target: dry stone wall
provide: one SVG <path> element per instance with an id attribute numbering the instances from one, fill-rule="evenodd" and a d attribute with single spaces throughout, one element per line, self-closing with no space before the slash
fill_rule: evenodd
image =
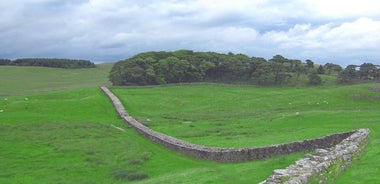
<path id="1" fill-rule="evenodd" d="M 339 169 L 343 171 L 349 167 L 353 158 L 357 155 L 364 150 L 365 146 L 368 144 L 370 129 L 358 129 L 350 136 L 338 144 L 330 148 L 324 149 L 317 149 L 316 154 L 312 155 L 308 155 L 305 157 L 300 159 L 294 164 L 290 166 L 285 169 L 274 170 L 272 175 L 266 180 L 260 183 L 263 184 L 276 184 L 280 183 L 291 184 L 299 184 L 308 183 L 314 177 L 318 183 L 326 183 L 328 179 L 323 174 L 328 168 L 333 166 L 342 167 Z"/>
<path id="2" fill-rule="evenodd" d="M 101 87 L 102 91 L 110 98 L 119 116 L 123 119 L 132 127 L 141 134 L 152 141 L 172 150 L 176 151 L 190 157 L 221 162 L 239 162 L 264 159 L 287 154 L 299 152 L 311 151 L 317 149 L 323 149 L 331 147 L 339 143 L 343 140 L 352 135 L 355 131 L 334 134 L 319 138 L 283 144 L 266 146 L 267 147 L 239 148 L 224 148 L 208 147 L 194 144 L 154 131 L 140 123 L 127 113 L 119 99 L 106 87 Z"/>

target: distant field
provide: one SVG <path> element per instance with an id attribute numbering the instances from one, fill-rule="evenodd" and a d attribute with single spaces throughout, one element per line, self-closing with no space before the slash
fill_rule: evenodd
<path id="1" fill-rule="evenodd" d="M 169 135 L 191 142 L 204 145 L 219 147 L 234 147 L 261 146 L 318 137 L 337 132 L 341 132 L 364 127 L 371 129 L 371 142 L 365 155 L 357 164 L 340 178 L 339 183 L 353 183 L 352 178 L 361 178 L 357 183 L 367 183 L 380 182 L 378 175 L 378 166 L 380 150 L 380 93 L 369 89 L 373 87 L 378 88 L 380 84 L 360 84 L 348 86 L 304 87 L 269 88 L 255 87 L 237 87 L 214 85 L 190 85 L 163 87 L 139 88 L 117 88 L 111 89 L 123 102 L 129 113 L 151 128 Z"/>
<path id="2" fill-rule="evenodd" d="M 96 68 L 82 69 L 64 69 L 41 67 L 30 67 L 8 66 L 0 66 L 0 96 L 6 96 L 23 95 L 44 93 L 59 90 L 92 87 L 103 85 L 109 85 L 108 75 L 114 63 L 108 63 L 106 64 L 98 64 Z"/>

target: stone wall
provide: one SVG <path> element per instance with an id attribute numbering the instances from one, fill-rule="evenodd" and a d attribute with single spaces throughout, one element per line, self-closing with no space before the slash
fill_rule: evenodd
<path id="1" fill-rule="evenodd" d="M 352 135 L 355 131 L 334 134 L 319 138 L 283 144 L 266 146 L 267 147 L 239 148 L 223 148 L 209 147 L 198 145 L 183 141 L 167 135 L 154 131 L 135 120 L 134 118 L 128 115 L 119 99 L 106 87 L 101 87 L 104 93 L 109 97 L 120 117 L 125 120 L 128 124 L 141 134 L 152 141 L 172 150 L 176 151 L 190 157 L 221 162 L 239 162 L 264 159 L 287 154 L 299 152 L 311 151 L 317 149 L 322 149 L 331 147 L 339 143 L 343 140 Z"/>
<path id="2" fill-rule="evenodd" d="M 350 166 L 352 159 L 363 151 L 365 147 L 368 143 L 370 130 L 368 129 L 358 129 L 350 136 L 338 144 L 330 148 L 324 149 L 317 149 L 315 155 L 308 155 L 305 157 L 300 159 L 294 164 L 290 166 L 285 169 L 274 170 L 272 175 L 267 179 L 260 184 L 275 184 L 279 183 L 294 184 L 298 184 L 309 183 L 310 180 L 314 178 L 319 183 L 326 183 L 328 179 L 324 174 L 327 169 L 334 166 L 339 167 L 339 171 L 343 171 Z"/>

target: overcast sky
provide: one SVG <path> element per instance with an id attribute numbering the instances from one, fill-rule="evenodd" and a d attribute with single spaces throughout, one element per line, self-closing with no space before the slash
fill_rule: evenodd
<path id="1" fill-rule="evenodd" d="M 380 1 L 375 0 L 241 0 L 0 0 L 0 58 L 49 57 L 79 59 L 88 59 L 94 62 L 105 62 L 116 61 L 130 57 L 140 52 L 151 51 L 172 51 L 182 49 L 188 49 L 198 51 L 206 51 L 242 53 L 251 56 L 262 57 L 269 59 L 277 53 L 288 58 L 305 60 L 310 59 L 319 64 L 331 62 L 345 66 L 349 64 L 360 64 L 364 62 L 371 62 L 375 64 L 380 64 Z"/>

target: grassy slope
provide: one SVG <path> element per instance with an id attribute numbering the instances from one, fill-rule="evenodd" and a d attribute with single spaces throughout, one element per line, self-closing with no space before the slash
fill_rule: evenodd
<path id="1" fill-rule="evenodd" d="M 227 87 L 205 85 L 191 86 L 181 86 L 146 88 L 112 89 L 120 97 L 131 114 L 142 121 L 150 119 L 145 125 L 161 132 L 195 143 L 212 146 L 234 147 L 255 146 L 260 146 L 317 137 L 332 133 L 345 131 L 363 127 L 371 128 L 371 142 L 363 158 L 339 179 L 337 183 L 379 183 L 378 168 L 380 149 L 380 127 L 379 123 L 380 117 L 380 100 L 368 98 L 352 98 L 353 95 L 360 94 L 375 97 L 380 96 L 379 92 L 367 90 L 371 86 L 379 86 L 379 84 L 360 84 L 362 85 L 318 87 L 286 88 Z"/>
<path id="2" fill-rule="evenodd" d="M 117 116 L 111 104 L 96 86 L 104 84 L 105 71 L 96 69 L 76 70 L 66 70 L 46 68 L 14 67 L 0 67 L 1 72 L 0 105 L 0 163 L 0 183 L 125 183 L 137 178 L 148 176 L 140 183 L 257 183 L 270 175 L 273 169 L 285 167 L 303 155 L 297 154 L 263 161 L 243 163 L 223 164 L 193 159 L 188 158 L 163 148 L 147 140 L 125 125 Z M 125 132 L 119 131 L 110 125 L 126 128 Z M 103 66 L 107 69 L 111 66 Z"/>
<path id="3" fill-rule="evenodd" d="M 109 85 L 108 76 L 110 70 L 113 65 L 111 62 L 106 64 L 98 64 L 96 68 L 84 69 L 63 69 L 57 68 L 35 67 L 2 66 L 0 66 L 0 96 L 9 96 L 22 95 L 37 94 L 60 90 L 78 88 L 92 87 L 102 85 Z"/>

